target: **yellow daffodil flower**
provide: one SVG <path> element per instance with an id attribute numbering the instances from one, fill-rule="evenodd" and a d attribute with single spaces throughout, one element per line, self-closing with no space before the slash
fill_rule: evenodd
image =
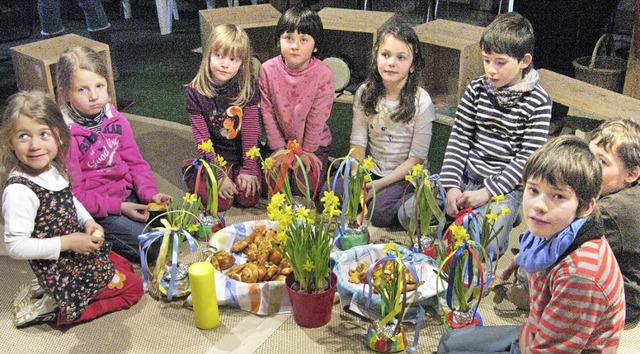
<path id="1" fill-rule="evenodd" d="M 207 140 L 202 142 L 197 146 L 198 149 L 208 153 L 213 153 L 214 151 L 213 146 L 211 140 Z"/>
<path id="2" fill-rule="evenodd" d="M 311 272 L 315 267 L 315 266 L 308 258 L 307 261 L 303 266 L 303 267 L 307 272 Z"/>
<path id="3" fill-rule="evenodd" d="M 511 209 L 509 208 L 501 207 L 501 212 L 500 210 L 499 215 L 506 215 L 511 213 Z"/>
<path id="4" fill-rule="evenodd" d="M 254 146 L 248 151 L 247 150 L 246 156 L 252 159 L 258 158 L 261 157 L 260 150 L 258 147 Z"/>
<path id="5" fill-rule="evenodd" d="M 362 160 L 361 164 L 363 168 L 367 170 L 371 170 L 375 165 L 375 164 L 372 160 L 372 156 L 368 156 L 368 157 L 363 160 Z"/>
<path id="6" fill-rule="evenodd" d="M 222 156 L 218 155 L 215 158 L 215 163 L 221 167 L 223 167 L 227 165 L 227 162 Z"/>
<path id="7" fill-rule="evenodd" d="M 287 149 L 292 151 L 297 150 L 298 150 L 301 148 L 299 144 L 295 138 L 294 140 L 290 140 L 287 145 Z"/>
<path id="8" fill-rule="evenodd" d="M 196 203 L 198 198 L 196 194 L 187 193 L 183 196 L 183 200 L 185 203 L 192 204 Z"/>
<path id="9" fill-rule="evenodd" d="M 500 194 L 500 195 L 493 196 L 491 199 L 496 202 L 503 201 L 505 199 L 504 194 Z"/>
<path id="10" fill-rule="evenodd" d="M 488 213 L 486 216 L 486 217 L 491 224 L 495 223 L 498 218 L 498 214 L 494 213 Z"/>
<path id="11" fill-rule="evenodd" d="M 275 163 L 273 158 L 271 157 L 267 157 L 262 163 L 262 169 L 266 171 L 271 170 L 274 164 Z"/>

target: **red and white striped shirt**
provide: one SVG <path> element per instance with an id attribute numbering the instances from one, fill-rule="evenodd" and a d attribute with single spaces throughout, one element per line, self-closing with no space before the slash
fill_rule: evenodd
<path id="1" fill-rule="evenodd" d="M 530 281 L 530 301 L 531 305 L 529 317 L 521 329 L 519 343 L 521 352 L 526 353 L 546 352 L 569 353 L 578 353 L 586 351 L 604 353 L 616 353 L 625 321 L 625 303 L 622 276 L 614 255 L 604 236 L 596 239 L 586 242 L 564 259 L 547 270 L 533 274 Z"/>

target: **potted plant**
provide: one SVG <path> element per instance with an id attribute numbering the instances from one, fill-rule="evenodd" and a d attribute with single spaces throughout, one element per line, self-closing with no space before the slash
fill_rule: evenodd
<path id="1" fill-rule="evenodd" d="M 282 193 L 289 205 L 301 204 L 310 210 L 313 206 L 313 200 L 315 199 L 316 191 L 320 179 L 321 162 L 315 155 L 303 151 L 297 140 L 291 140 L 287 143 L 287 147 L 274 153 L 270 156 L 263 159 L 258 148 L 253 146 L 247 153 L 247 156 L 251 158 L 259 158 L 262 163 L 261 165 L 263 170 L 268 188 L 268 194 L 270 198 L 277 193 Z M 295 200 L 291 183 L 292 179 L 297 188 L 303 195 L 304 201 L 300 203 Z"/>
<path id="2" fill-rule="evenodd" d="M 330 269 L 329 265 L 330 253 L 334 240 L 337 223 L 336 217 L 341 213 L 338 207 L 338 198 L 331 192 L 326 192 L 321 200 L 324 205 L 323 213 L 319 215 L 302 205 L 295 210 L 291 205 L 285 203 L 286 196 L 282 193 L 277 193 L 273 195 L 267 208 L 270 219 L 278 222 L 281 230 L 278 235 L 280 245 L 272 241 L 273 247 L 288 261 L 293 270 L 287 277 L 285 281 L 292 306 L 294 319 L 300 326 L 313 328 L 322 326 L 330 321 L 334 296 L 337 283 L 337 277 Z"/>
<path id="3" fill-rule="evenodd" d="M 355 158 L 351 157 L 353 150 L 351 150 L 347 156 L 336 159 L 330 164 L 329 171 L 335 164 L 339 164 L 337 170 L 332 182 L 330 177 L 327 175 L 327 183 L 331 190 L 335 191 L 337 183 L 343 183 L 342 204 L 342 215 L 341 222 L 337 231 L 336 246 L 342 250 L 346 250 L 358 245 L 369 244 L 369 238 L 368 225 L 373 214 L 373 208 L 375 204 L 375 187 L 373 187 L 371 196 L 367 196 L 367 191 L 366 184 L 372 180 L 370 171 L 374 164 L 370 156 L 361 161 L 357 161 Z M 367 210 L 367 202 L 370 197 L 373 201 L 372 206 L 372 210 Z M 368 218 L 364 217 L 368 214 Z"/>
<path id="4" fill-rule="evenodd" d="M 412 250 L 418 252 L 422 253 L 435 259 L 438 256 L 435 248 L 435 241 L 441 238 L 443 228 L 445 224 L 445 215 L 442 209 L 437 202 L 438 193 L 446 205 L 444 189 L 439 181 L 439 175 L 430 175 L 427 169 L 421 164 L 415 164 L 405 178 L 414 186 L 414 200 L 412 213 L 408 230 L 408 234 L 412 244 Z"/>
<path id="5" fill-rule="evenodd" d="M 383 248 L 387 252 L 387 256 L 372 264 L 367 272 L 367 283 L 369 287 L 367 304 L 371 303 L 372 295 L 374 291 L 381 299 L 380 313 L 374 315 L 370 309 L 369 315 L 371 323 L 367 331 L 366 340 L 367 345 L 373 350 L 386 353 L 403 351 L 414 352 L 417 346 L 419 333 L 425 311 L 420 306 L 420 312 L 418 316 L 413 346 L 408 348 L 406 336 L 402 322 L 417 295 L 417 290 L 409 294 L 408 283 L 420 284 L 417 273 L 409 260 L 403 258 L 395 243 L 391 242 Z"/>
<path id="6" fill-rule="evenodd" d="M 188 295 L 190 291 L 187 274 L 188 266 L 178 261 L 181 246 L 186 239 L 192 252 L 197 251 L 197 245 L 192 233 L 198 230 L 199 221 L 196 215 L 201 205 L 199 197 L 194 194 L 186 193 L 180 202 L 173 197 L 168 206 L 167 211 L 159 215 L 148 223 L 147 227 L 160 217 L 161 227 L 156 227 L 152 231 L 138 236 L 141 250 L 141 264 L 145 288 L 149 282 L 171 301 L 174 297 L 182 297 Z M 153 272 L 148 269 L 148 261 L 146 252 L 151 245 L 159 239 L 161 243 Z M 169 260 L 169 251 L 171 255 Z"/>
<path id="7" fill-rule="evenodd" d="M 190 173 L 195 176 L 194 190 L 196 194 L 199 188 L 202 176 L 206 176 L 206 204 L 203 209 L 199 210 L 197 215 L 202 222 L 203 227 L 198 230 L 199 236 L 204 237 L 210 236 L 216 231 L 225 227 L 225 221 L 218 211 L 218 196 L 219 188 L 228 176 L 224 167 L 227 165 L 227 161 L 221 156 L 216 154 L 210 139 L 202 142 L 197 146 L 198 150 L 203 152 L 202 156 L 193 160 L 184 168 L 183 187 L 186 177 Z"/>

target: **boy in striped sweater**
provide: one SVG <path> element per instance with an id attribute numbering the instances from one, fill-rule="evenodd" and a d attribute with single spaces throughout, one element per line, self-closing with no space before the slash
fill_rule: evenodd
<path id="1" fill-rule="evenodd" d="M 539 83 L 539 76 L 532 66 L 534 42 L 533 28 L 527 19 L 514 12 L 498 16 L 483 32 L 480 43 L 484 63 L 485 75 L 471 82 L 458 105 L 455 122 L 446 148 L 441 175 L 441 181 L 446 190 L 446 213 L 452 217 L 469 206 L 484 215 L 487 203 L 492 196 L 504 195 L 505 199 L 497 207 L 509 208 L 513 212 L 498 219 L 494 227 L 503 229 L 498 236 L 499 253 L 503 254 L 508 246 L 509 233 L 517 217 L 522 195 L 521 177 L 523 168 L 530 155 L 546 142 L 551 114 L 551 99 Z M 406 229 L 414 200 L 410 198 L 399 213 L 400 222 Z"/>
<path id="2" fill-rule="evenodd" d="M 533 154 L 524 168 L 523 177 L 525 184 L 523 200 L 523 214 L 529 229 L 522 237 L 521 250 L 515 261 L 532 276 L 529 282 L 531 307 L 527 321 L 521 326 L 478 327 L 452 331 L 442 336 L 438 353 L 458 352 L 479 353 L 514 352 L 544 352 L 577 353 L 585 352 L 616 353 L 625 321 L 625 304 L 622 275 L 612 251 L 605 237 L 600 218 L 591 216 L 601 187 L 601 167 L 586 142 L 574 136 L 562 136 L 549 142 Z"/>

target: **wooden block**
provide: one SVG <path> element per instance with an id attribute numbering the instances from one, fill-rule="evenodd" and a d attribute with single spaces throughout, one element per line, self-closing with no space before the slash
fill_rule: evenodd
<path id="1" fill-rule="evenodd" d="M 199 11 L 200 26 L 203 49 L 207 47 L 209 37 L 214 27 L 221 24 L 234 24 L 244 29 L 251 40 L 255 55 L 263 62 L 277 55 L 277 51 L 275 33 L 275 29 L 281 14 L 271 4 L 262 4 L 260 5 L 252 5 L 204 10 Z"/>
<path id="2" fill-rule="evenodd" d="M 444 105 L 457 105 L 467 86 L 470 82 L 484 74 L 483 63 L 479 43 L 484 28 L 462 23 L 439 19 L 414 27 L 421 43 L 426 65 L 423 75 L 423 86 L 428 92 L 437 106 Z"/>
<path id="3" fill-rule="evenodd" d="M 629 53 L 629 57 L 627 65 L 623 94 L 640 100 L 640 57 L 636 57 L 636 46 L 638 30 L 634 30 L 632 37 L 631 43 L 631 47 Z M 640 26 L 640 23 L 636 23 L 635 26 Z M 640 117 L 636 118 L 640 119 Z"/>
<path id="4" fill-rule="evenodd" d="M 631 118 L 640 119 L 640 100 L 617 93 L 579 80 L 556 73 L 545 69 L 539 69 L 540 82 L 543 87 L 549 94 L 553 102 L 569 107 L 571 114 L 598 120 L 610 120 L 624 118 Z"/>
<path id="5" fill-rule="evenodd" d="M 112 104 L 116 105 L 115 85 L 113 79 L 113 73 L 109 45 L 74 34 L 68 34 L 61 36 L 52 38 L 22 45 L 11 48 L 11 53 L 17 85 L 20 90 L 29 90 L 38 89 L 48 93 L 54 100 L 56 98 L 55 67 L 60 56 L 68 47 L 77 46 L 85 46 L 90 48 L 97 52 L 105 63 L 108 71 L 108 78 L 109 94 L 111 98 Z"/>
<path id="6" fill-rule="evenodd" d="M 324 57 L 339 57 L 349 64 L 352 75 L 359 79 L 365 79 L 371 58 L 372 49 L 376 39 L 376 32 L 385 22 L 395 15 L 391 12 L 382 12 L 325 7 L 318 13 L 322 21 L 325 35 L 325 50 Z"/>

